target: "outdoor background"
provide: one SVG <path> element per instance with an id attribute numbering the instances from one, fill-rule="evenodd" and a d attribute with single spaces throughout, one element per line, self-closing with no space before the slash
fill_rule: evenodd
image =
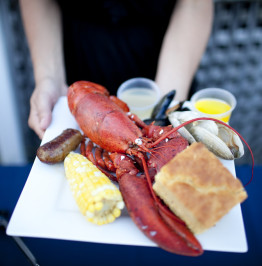
<path id="1" fill-rule="evenodd" d="M 249 143 L 253 151 L 256 164 L 262 164 L 262 125 L 261 121 L 262 97 L 262 1 L 227 1 L 215 1 L 215 17 L 212 34 L 206 51 L 203 57 L 197 73 L 198 89 L 210 87 L 217 87 L 229 90 L 236 96 L 238 104 L 234 112 L 230 123 Z M 0 0 L 0 88 L 1 92 L 0 103 L 0 117 L 1 121 L 0 140 L 0 165 L 21 164 L 33 162 L 40 141 L 33 131 L 29 129 L 27 122 L 29 111 L 29 101 L 34 85 L 31 62 L 22 24 L 17 0 Z M 246 149 L 246 155 L 242 158 L 235 161 L 236 165 L 251 164 L 251 157 Z"/>
<path id="2" fill-rule="evenodd" d="M 205 251 L 204 255 L 199 258 L 188 258 L 171 254 L 158 248 L 141 247 L 120 245 L 111 245 L 53 239 L 22 237 L 26 250 L 31 251 L 41 265 L 109 265 L 131 265 L 173 265 L 193 265 L 197 266 L 208 265 L 228 265 L 232 266 L 261 265 L 262 257 L 262 232 L 261 228 L 262 212 L 261 206 L 262 162 L 262 73 L 262 0 L 235 1 L 215 0 L 215 16 L 212 34 L 197 73 L 198 89 L 210 87 L 219 87 L 229 90 L 236 96 L 238 104 L 232 116 L 230 124 L 245 138 L 252 148 L 255 158 L 254 179 L 246 188 L 248 193 L 248 199 L 241 206 L 249 249 L 247 253 L 240 253 Z M 14 238 L 6 235 L 5 228 L 18 200 L 31 169 L 40 141 L 33 131 L 29 129 L 27 122 L 29 111 L 29 100 L 34 87 L 34 82 L 31 62 L 20 16 L 18 0 L 0 0 L 0 120 L 1 124 L 0 129 L 0 266 L 18 265 L 22 266 L 35 265 L 34 256 L 30 263 L 15 243 Z M 241 180 L 249 180 L 251 173 L 251 158 L 247 149 L 246 154 L 243 158 L 236 160 L 236 176 Z"/>

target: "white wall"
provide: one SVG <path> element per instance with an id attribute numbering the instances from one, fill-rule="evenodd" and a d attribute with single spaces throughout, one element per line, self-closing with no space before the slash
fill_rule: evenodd
<path id="1" fill-rule="evenodd" d="M 1 5 L 0 8 L 0 165 L 11 165 L 22 164 L 26 163 L 26 160 L 24 144 L 22 141 L 22 134 L 21 129 L 19 125 L 19 121 L 18 110 L 16 103 L 14 90 L 13 88 L 12 77 L 10 73 L 10 68 L 8 60 L 7 52 L 4 35 L 4 25 L 3 20 L 1 14 Z"/>

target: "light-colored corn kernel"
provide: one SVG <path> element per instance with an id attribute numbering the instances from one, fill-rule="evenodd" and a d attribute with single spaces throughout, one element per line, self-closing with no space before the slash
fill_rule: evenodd
<path id="1" fill-rule="evenodd" d="M 95 210 L 98 211 L 102 209 L 103 207 L 103 203 L 101 202 L 97 202 L 95 205 Z"/>
<path id="2" fill-rule="evenodd" d="M 94 204 L 90 204 L 88 207 L 88 211 L 92 213 L 94 213 L 95 209 L 95 208 Z"/>
<path id="3" fill-rule="evenodd" d="M 66 176 L 69 182 L 72 193 L 81 212 L 85 216 L 87 220 L 98 225 L 106 224 L 112 222 L 121 215 L 121 211 L 124 207 L 122 196 L 118 188 L 94 165 L 85 157 L 80 154 L 73 152 L 71 152 L 65 159 L 64 163 Z"/>
<path id="4" fill-rule="evenodd" d="M 111 214 L 110 213 L 107 217 L 107 222 L 111 222 L 115 220 L 115 217 Z"/>
<path id="5" fill-rule="evenodd" d="M 121 212 L 118 208 L 116 208 L 113 210 L 113 214 L 116 218 L 120 216 Z"/>

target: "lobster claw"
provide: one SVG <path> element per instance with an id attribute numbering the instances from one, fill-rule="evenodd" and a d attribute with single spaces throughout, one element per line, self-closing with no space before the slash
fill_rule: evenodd
<path id="1" fill-rule="evenodd" d="M 117 169 L 116 173 L 121 193 L 128 211 L 133 221 L 143 233 L 160 247 L 167 251 L 177 254 L 189 256 L 198 256 L 203 253 L 203 249 L 198 241 L 185 225 L 173 220 L 160 210 L 153 197 L 149 188 L 147 181 L 143 175 L 138 175 L 139 171 L 128 156 L 122 154 L 114 153 L 110 155 L 110 156 L 114 164 Z"/>

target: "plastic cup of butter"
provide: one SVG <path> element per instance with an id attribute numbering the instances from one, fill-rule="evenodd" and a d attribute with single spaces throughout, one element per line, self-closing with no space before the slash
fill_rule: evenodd
<path id="1" fill-rule="evenodd" d="M 226 90 L 218 88 L 205 88 L 207 89 L 202 89 L 193 94 L 190 100 L 190 105 L 193 111 L 197 112 L 201 115 L 217 119 L 227 123 L 229 122 L 231 115 L 236 106 L 237 102 L 235 96 L 230 92 Z"/>
<path id="2" fill-rule="evenodd" d="M 153 80 L 141 77 L 133 78 L 126 81 L 119 86 L 117 93 L 117 97 L 126 103 L 130 107 L 130 112 L 135 114 L 142 120 L 150 118 L 152 112 L 154 107 L 159 101 L 161 96 L 159 87 L 157 85 Z"/>

